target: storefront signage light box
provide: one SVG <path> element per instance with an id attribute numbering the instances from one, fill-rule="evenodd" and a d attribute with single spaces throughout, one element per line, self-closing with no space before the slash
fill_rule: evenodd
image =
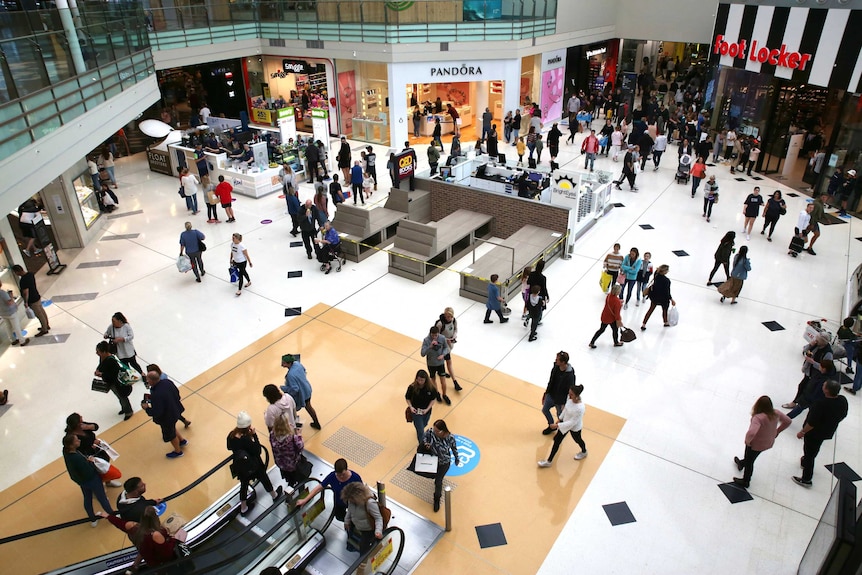
<path id="1" fill-rule="evenodd" d="M 751 47 L 748 52 L 751 62 L 767 63 L 774 66 L 792 69 L 805 70 L 806 65 L 812 58 L 813 54 L 787 51 L 785 43 L 781 45 L 780 49 L 770 49 L 764 46 L 758 49 L 756 40 L 751 40 Z M 746 58 L 747 40 L 741 39 L 735 43 L 725 41 L 724 36 L 719 34 L 715 38 L 713 53 L 744 60 Z"/>
<path id="2" fill-rule="evenodd" d="M 312 110 L 311 108 L 311 114 L 312 118 L 319 118 L 324 119 L 328 118 L 328 110 L 320 109 L 313 108 Z"/>
<path id="3" fill-rule="evenodd" d="M 288 59 L 283 59 L 282 68 L 285 73 L 304 74 L 310 73 L 310 67 L 307 61 Z"/>
<path id="4" fill-rule="evenodd" d="M 606 47 L 602 47 L 600 48 L 586 51 L 586 58 L 589 59 L 595 56 L 600 55 L 606 53 Z"/>
<path id="5" fill-rule="evenodd" d="M 430 70 L 431 76 L 453 76 L 482 75 L 482 70 L 480 66 L 455 65 L 451 67 L 432 67 Z"/>

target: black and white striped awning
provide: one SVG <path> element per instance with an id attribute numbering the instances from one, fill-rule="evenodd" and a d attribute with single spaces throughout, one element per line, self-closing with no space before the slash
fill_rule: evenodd
<path id="1" fill-rule="evenodd" d="M 847 90 L 856 93 L 862 92 L 862 59 L 859 54 L 862 47 L 862 10 L 729 4 L 719 4 L 710 52 L 710 62 L 722 65 L 770 75 L 800 83 Z"/>

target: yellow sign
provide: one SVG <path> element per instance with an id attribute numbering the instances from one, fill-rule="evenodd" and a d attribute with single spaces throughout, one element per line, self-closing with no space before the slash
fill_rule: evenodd
<path id="1" fill-rule="evenodd" d="M 321 496 L 318 501 L 314 503 L 302 517 L 304 526 L 308 527 L 324 510 L 325 506 L 324 498 Z"/>
<path id="2" fill-rule="evenodd" d="M 264 109 L 253 108 L 252 111 L 253 121 L 257 123 L 268 124 L 272 124 L 272 115 L 270 110 Z"/>
<path id="3" fill-rule="evenodd" d="M 373 557 L 371 562 L 372 568 L 372 572 L 376 572 L 380 567 L 385 560 L 392 554 L 393 548 L 392 538 L 389 537 L 385 545 L 381 549 L 379 553 Z"/>

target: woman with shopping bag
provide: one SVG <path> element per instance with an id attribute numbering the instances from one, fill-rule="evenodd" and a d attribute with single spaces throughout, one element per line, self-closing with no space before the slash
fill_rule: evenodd
<path id="1" fill-rule="evenodd" d="M 99 424 L 83 421 L 81 414 L 73 413 L 67 417 L 65 433 L 75 435 L 80 441 L 78 451 L 87 457 L 94 457 L 93 462 L 103 481 L 107 487 L 121 487 L 122 483 L 118 479 L 123 476 L 119 469 L 111 464 L 111 454 L 117 453 L 107 443 L 97 438 L 95 432 L 99 430 Z"/>
<path id="2" fill-rule="evenodd" d="M 721 295 L 720 301 L 723 303 L 727 297 L 731 297 L 731 304 L 739 303 L 736 300 L 740 293 L 744 282 L 747 278 L 747 272 L 751 270 L 750 260 L 747 256 L 748 250 L 748 246 L 745 245 L 740 247 L 738 252 L 734 259 L 733 266 L 730 278 L 717 289 Z"/>

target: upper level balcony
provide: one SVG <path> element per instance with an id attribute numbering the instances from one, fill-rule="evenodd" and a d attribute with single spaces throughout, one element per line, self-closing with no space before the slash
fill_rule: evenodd
<path id="1" fill-rule="evenodd" d="M 189 0 L 181 5 L 148 10 L 146 15 L 153 50 L 165 50 L 230 41 L 253 39 L 357 42 L 387 44 L 520 40 L 555 34 L 557 0 L 429 0 L 407 1 L 368 0 L 240 1 L 220 4 L 205 0 Z"/>

